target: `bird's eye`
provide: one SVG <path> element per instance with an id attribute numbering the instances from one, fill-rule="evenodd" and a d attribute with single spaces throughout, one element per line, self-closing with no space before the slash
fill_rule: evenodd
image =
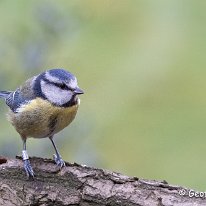
<path id="1" fill-rule="evenodd" d="M 67 85 L 63 83 L 64 84 L 60 84 L 59 87 L 64 90 L 67 89 Z"/>

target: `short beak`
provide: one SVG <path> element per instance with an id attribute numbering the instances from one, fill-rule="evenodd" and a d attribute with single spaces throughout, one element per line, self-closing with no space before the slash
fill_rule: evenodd
<path id="1" fill-rule="evenodd" d="M 84 94 L 84 91 L 78 87 L 76 87 L 74 91 L 75 94 L 79 95 Z"/>

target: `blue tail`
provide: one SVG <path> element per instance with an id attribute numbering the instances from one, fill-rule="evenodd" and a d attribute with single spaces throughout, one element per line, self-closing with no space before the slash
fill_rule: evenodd
<path id="1" fill-rule="evenodd" d="M 0 91 L 0 98 L 6 98 L 6 97 L 13 92 L 10 91 Z"/>

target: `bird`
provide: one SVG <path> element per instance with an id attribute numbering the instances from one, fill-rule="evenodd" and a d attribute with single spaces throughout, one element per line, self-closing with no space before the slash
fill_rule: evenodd
<path id="1" fill-rule="evenodd" d="M 65 164 L 58 150 L 54 141 L 54 135 L 62 130 L 70 124 L 75 118 L 80 102 L 79 95 L 84 94 L 84 91 L 78 86 L 77 79 L 73 74 L 66 70 L 61 68 L 47 70 L 29 79 L 14 91 L 0 91 L 0 98 L 4 99 L 9 108 L 7 115 L 7 118 L 19 134 L 23 142 L 22 158 L 25 171 L 29 178 L 34 178 L 34 172 L 29 160 L 29 156 L 27 152 L 26 145 L 27 139 L 31 137 L 36 138 L 49 138 L 54 148 L 55 152 L 53 157 L 56 164 L 62 168 Z"/>

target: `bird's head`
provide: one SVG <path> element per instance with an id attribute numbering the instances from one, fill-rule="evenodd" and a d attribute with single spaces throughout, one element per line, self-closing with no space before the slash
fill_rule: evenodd
<path id="1" fill-rule="evenodd" d="M 69 72 L 63 69 L 51 69 L 39 75 L 36 80 L 36 84 L 39 86 L 36 86 L 37 92 L 38 94 L 57 106 L 70 106 L 76 103 L 74 102 L 77 101 L 77 95 L 83 94 L 85 92 L 78 87 L 77 80 L 75 76 Z"/>

